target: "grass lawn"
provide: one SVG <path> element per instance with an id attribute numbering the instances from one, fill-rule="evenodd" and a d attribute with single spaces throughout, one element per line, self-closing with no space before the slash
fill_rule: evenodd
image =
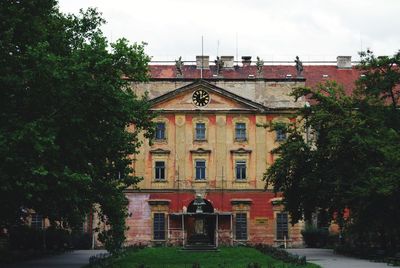
<path id="1" fill-rule="evenodd" d="M 171 247 L 153 247 L 135 251 L 128 251 L 125 256 L 112 262 L 112 267 L 124 267 L 137 268 L 140 264 L 144 264 L 146 268 L 192 268 L 193 264 L 196 263 L 200 264 L 200 268 L 247 268 L 247 264 L 256 262 L 264 268 L 280 268 L 299 267 L 316 268 L 320 266 L 308 263 L 306 266 L 296 266 L 292 264 L 283 263 L 261 253 L 255 249 L 244 247 L 230 247 L 220 248 L 220 251 L 216 252 L 193 252 L 183 251 L 179 248 Z"/>

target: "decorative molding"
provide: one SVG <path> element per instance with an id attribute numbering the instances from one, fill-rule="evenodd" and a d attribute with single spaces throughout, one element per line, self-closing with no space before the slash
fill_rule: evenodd
<path id="1" fill-rule="evenodd" d="M 249 154 L 253 151 L 251 149 L 237 148 L 239 149 L 233 149 L 229 151 L 233 154 Z"/>
<path id="2" fill-rule="evenodd" d="M 199 148 L 197 149 L 190 150 L 191 153 L 200 154 L 209 154 L 212 152 L 210 151 L 212 150 L 208 149 Z"/>
<path id="3" fill-rule="evenodd" d="M 250 205 L 252 203 L 252 199 L 232 199 L 230 200 L 232 205 L 241 205 L 239 204 Z"/>
<path id="4" fill-rule="evenodd" d="M 170 205 L 168 204 L 172 201 L 168 199 L 149 199 L 148 201 L 149 205 L 153 206 L 156 205 Z"/>
<path id="5" fill-rule="evenodd" d="M 278 206 L 283 204 L 283 198 L 281 197 L 278 197 L 270 199 L 271 204 L 274 206 Z"/>
<path id="6" fill-rule="evenodd" d="M 270 109 L 269 108 L 259 103 L 253 101 L 231 92 L 215 85 L 202 79 L 199 79 L 189 84 L 166 93 L 160 96 L 154 98 L 150 100 L 152 107 L 158 104 L 174 98 L 181 93 L 186 92 L 192 91 L 198 89 L 202 89 L 207 91 L 211 94 L 216 94 L 224 97 L 230 99 L 232 99 L 241 104 L 250 111 L 257 112 L 263 112 Z"/>
<path id="7" fill-rule="evenodd" d="M 170 150 L 166 150 L 161 148 L 157 148 L 157 149 L 150 150 L 150 153 L 153 154 L 170 154 Z"/>

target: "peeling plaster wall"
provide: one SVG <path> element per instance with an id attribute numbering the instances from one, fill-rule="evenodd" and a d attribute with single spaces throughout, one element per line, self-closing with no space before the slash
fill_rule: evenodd
<path id="1" fill-rule="evenodd" d="M 275 240 L 276 224 L 275 213 L 282 210 L 282 206 L 273 206 L 271 202 L 276 196 L 273 192 L 254 192 L 244 191 L 242 192 L 210 192 L 205 194 L 204 198 L 210 202 L 216 211 L 227 212 L 248 212 L 248 242 L 251 244 L 261 243 L 275 245 L 279 245 L 284 242 Z M 133 214 L 128 218 L 127 223 L 129 229 L 127 232 L 127 244 L 151 244 L 152 234 L 151 210 L 148 201 L 149 199 L 156 200 L 169 200 L 169 210 L 165 213 L 174 213 L 181 212 L 188 207 L 195 197 L 195 193 L 184 191 L 179 193 L 174 192 L 156 193 L 147 194 L 141 193 L 127 193 L 127 197 L 129 201 L 129 213 Z M 230 230 L 230 216 L 224 216 L 219 219 L 218 241 L 220 245 L 231 245 L 231 236 L 234 236 L 234 228 Z M 169 239 L 167 243 L 175 245 L 182 245 L 181 219 L 180 215 L 170 218 L 170 226 Z M 298 246 L 302 245 L 301 229 L 305 226 L 302 222 L 293 226 L 289 226 L 289 234 L 288 245 L 293 246 Z M 232 205 L 233 199 L 246 199 L 251 200 L 251 204 L 246 207 Z"/>
<path id="2" fill-rule="evenodd" d="M 127 239 L 127 244 L 148 244 L 152 236 L 151 231 L 152 233 L 151 210 L 148 201 L 150 197 L 150 194 L 144 193 L 127 193 L 126 196 L 129 201 L 128 210 L 129 216 L 126 221 L 126 223 L 129 228 L 126 233 Z"/>

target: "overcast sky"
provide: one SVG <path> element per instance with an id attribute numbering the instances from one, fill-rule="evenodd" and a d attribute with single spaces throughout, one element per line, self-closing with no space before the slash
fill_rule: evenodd
<path id="1" fill-rule="evenodd" d="M 123 36 L 133 42 L 148 42 L 146 52 L 156 60 L 173 60 L 181 56 L 186 60 L 194 60 L 196 55 L 201 55 L 201 35 L 204 39 L 204 55 L 210 55 L 212 60 L 217 55 L 238 55 L 240 60 L 242 55 L 259 56 L 266 61 L 275 60 L 293 60 L 297 54 L 302 61 L 317 60 L 336 60 L 337 55 L 352 55 L 354 60 L 358 60 L 358 51 L 369 48 L 379 55 L 393 55 L 400 47 L 400 0 L 235 0 L 80 0 L 59 0 L 59 5 L 62 12 L 69 13 L 78 13 L 80 8 L 97 7 L 107 21 L 102 30 L 110 40 L 115 40 Z"/>

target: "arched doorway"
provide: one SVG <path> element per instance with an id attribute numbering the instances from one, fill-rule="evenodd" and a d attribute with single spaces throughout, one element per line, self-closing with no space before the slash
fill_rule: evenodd
<path id="1" fill-rule="evenodd" d="M 205 199 L 200 200 L 204 202 L 201 206 L 201 212 L 199 212 L 199 204 L 198 206 L 199 199 L 194 199 L 189 205 L 187 209 L 187 213 L 188 217 L 186 217 L 187 235 L 187 245 L 215 245 L 215 239 L 216 217 L 212 203 Z"/>

